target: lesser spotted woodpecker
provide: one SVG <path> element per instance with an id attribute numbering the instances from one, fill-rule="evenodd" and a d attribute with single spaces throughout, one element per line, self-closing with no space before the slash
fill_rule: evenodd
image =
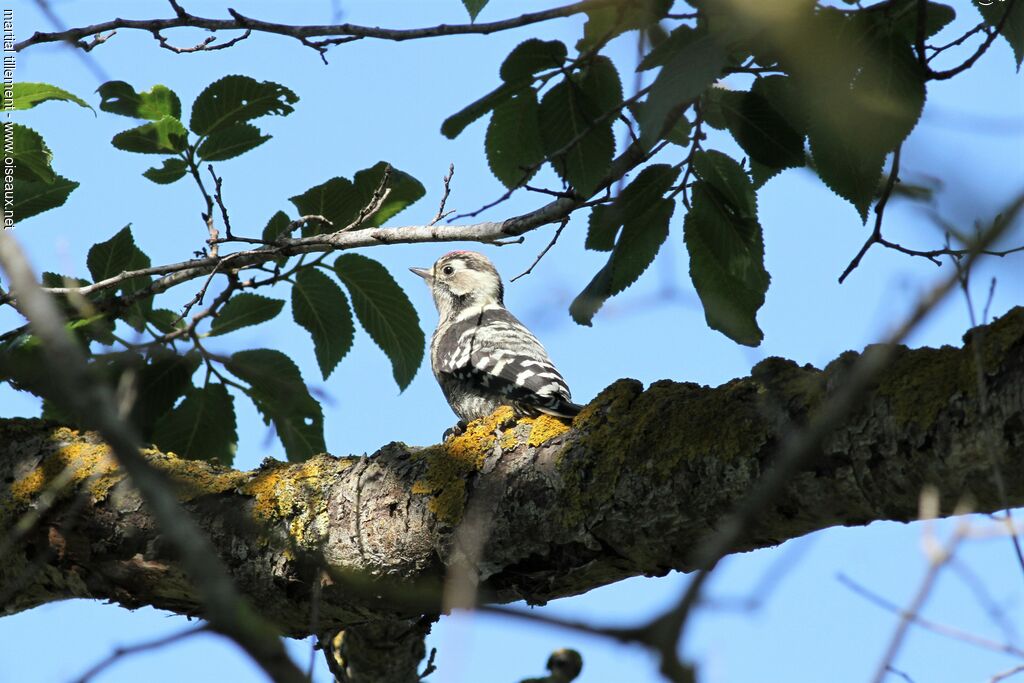
<path id="1" fill-rule="evenodd" d="M 430 351 L 432 369 L 450 406 L 464 423 L 489 415 L 499 406 L 510 405 L 518 414 L 535 416 L 542 413 L 565 418 L 574 417 L 582 408 L 573 402 L 566 382 L 554 366 L 538 339 L 504 307 L 501 278 L 492 263 L 482 254 L 469 251 L 454 251 L 443 256 L 430 268 L 411 268 L 412 272 L 422 277 L 430 288 L 439 314 L 439 323 L 432 337 Z"/>

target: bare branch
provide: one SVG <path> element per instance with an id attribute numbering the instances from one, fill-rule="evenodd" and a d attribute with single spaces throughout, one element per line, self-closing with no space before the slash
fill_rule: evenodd
<path id="1" fill-rule="evenodd" d="M 523 272 L 511 278 L 509 282 L 513 282 L 531 273 L 534 268 L 555 244 L 560 236 L 563 230 L 570 220 L 567 218 L 562 221 L 548 245 L 541 251 L 530 266 Z"/>
<path id="2" fill-rule="evenodd" d="M 443 193 L 439 205 L 438 212 L 428 225 L 435 225 L 442 220 L 453 214 L 455 210 L 445 211 L 446 203 L 450 194 L 450 184 L 454 174 L 454 164 L 450 163 L 448 172 L 443 179 Z"/>
<path id="3" fill-rule="evenodd" d="M 130 278 L 142 276 L 161 276 L 148 286 L 132 294 L 104 303 L 108 311 L 126 307 L 137 301 L 163 292 L 179 284 L 223 270 L 228 266 L 236 271 L 259 266 L 280 257 L 319 252 L 331 252 L 357 248 L 400 243 L 435 243 L 467 241 L 498 245 L 521 241 L 522 235 L 541 226 L 561 221 L 587 202 L 577 198 L 560 198 L 533 211 L 503 220 L 452 226 L 431 224 L 394 227 L 368 228 L 295 238 L 282 237 L 274 244 L 221 256 L 209 256 L 176 263 L 124 272 L 96 283 L 77 288 L 46 288 L 46 293 L 87 295 L 116 288 Z M 599 188 L 604 188 L 648 158 L 639 146 L 631 145 L 612 164 L 610 172 Z M 322 216 L 305 216 L 289 224 L 290 232 L 311 221 L 330 222 Z M 22 333 L 23 327 L 0 335 L 0 341 Z M 0 305 L 14 300 L 15 292 L 0 297 Z"/>
<path id="4" fill-rule="evenodd" d="M 928 67 L 926 71 L 928 80 L 945 80 L 955 76 L 970 68 L 991 46 L 1002 30 L 1013 10 L 1017 0 L 1008 0 L 1005 4 L 1005 9 L 998 23 L 988 31 L 986 38 L 973 54 L 958 66 L 944 71 L 936 71 Z"/>
<path id="5" fill-rule="evenodd" d="M 912 623 L 935 633 L 985 649 L 1024 658 L 1024 651 L 1009 643 L 1001 643 L 943 624 L 932 621 L 923 617 L 919 613 L 921 594 L 916 595 L 909 608 L 904 609 L 858 583 L 846 575 L 840 574 L 837 578 L 843 585 L 864 598 L 901 618 L 901 625 Z M 876 681 L 881 680 L 878 676 L 883 674 L 890 662 L 883 662 L 876 674 Z M 925 588 L 924 597 L 932 586 L 932 581 L 925 581 L 920 588 Z M 929 567 L 929 577 L 938 566 L 934 564 Z M 951 545 L 947 549 L 952 551 L 955 546 Z M 956 542 L 962 540 L 962 535 Z"/>
<path id="6" fill-rule="evenodd" d="M 134 645 L 116 648 L 113 653 L 99 662 L 77 679 L 75 683 L 87 683 L 110 667 L 125 657 L 165 647 L 210 630 L 209 625 L 203 624 L 196 627 L 192 627 L 154 640 Z"/>
<path id="7" fill-rule="evenodd" d="M 585 0 L 556 8 L 524 14 L 500 21 L 465 24 L 443 24 L 431 27 L 408 29 L 393 29 L 346 24 L 326 25 L 293 25 L 268 22 L 243 16 L 231 11 L 232 19 L 216 19 L 197 16 L 186 11 L 176 4 L 172 5 L 176 14 L 175 18 L 140 20 L 118 18 L 87 26 L 52 32 L 37 32 L 27 39 L 15 45 L 16 52 L 37 44 L 65 41 L 78 44 L 82 39 L 122 29 L 141 30 L 153 33 L 173 28 L 188 27 L 217 31 L 232 30 L 247 30 L 296 38 L 319 50 L 310 38 L 338 37 L 346 41 L 362 38 L 401 41 L 454 35 L 487 34 L 516 28 L 582 13 L 601 7 L 616 4 L 617 0 Z M 343 41 L 334 39 L 319 47 L 324 47 Z"/>

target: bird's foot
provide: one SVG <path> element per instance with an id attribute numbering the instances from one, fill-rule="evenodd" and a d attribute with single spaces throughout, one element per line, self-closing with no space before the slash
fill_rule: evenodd
<path id="1" fill-rule="evenodd" d="M 468 425 L 467 421 L 461 420 L 455 425 L 444 432 L 442 438 L 442 442 L 446 441 L 450 438 L 456 437 L 464 433 Z"/>

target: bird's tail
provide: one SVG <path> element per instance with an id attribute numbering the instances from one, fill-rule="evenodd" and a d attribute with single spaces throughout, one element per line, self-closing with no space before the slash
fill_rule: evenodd
<path id="1" fill-rule="evenodd" d="M 582 410 L 583 406 L 560 397 L 554 397 L 548 402 L 536 407 L 542 413 L 556 417 L 567 419 L 572 419 Z"/>

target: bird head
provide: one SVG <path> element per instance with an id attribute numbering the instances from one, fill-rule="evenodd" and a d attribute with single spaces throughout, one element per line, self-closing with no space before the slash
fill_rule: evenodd
<path id="1" fill-rule="evenodd" d="M 503 286 L 500 276 L 489 259 L 480 253 L 469 251 L 453 251 L 439 258 L 431 268 L 409 268 L 414 273 L 422 277 L 430 288 L 435 302 L 442 319 L 451 317 L 468 308 L 494 304 L 503 306 Z"/>

